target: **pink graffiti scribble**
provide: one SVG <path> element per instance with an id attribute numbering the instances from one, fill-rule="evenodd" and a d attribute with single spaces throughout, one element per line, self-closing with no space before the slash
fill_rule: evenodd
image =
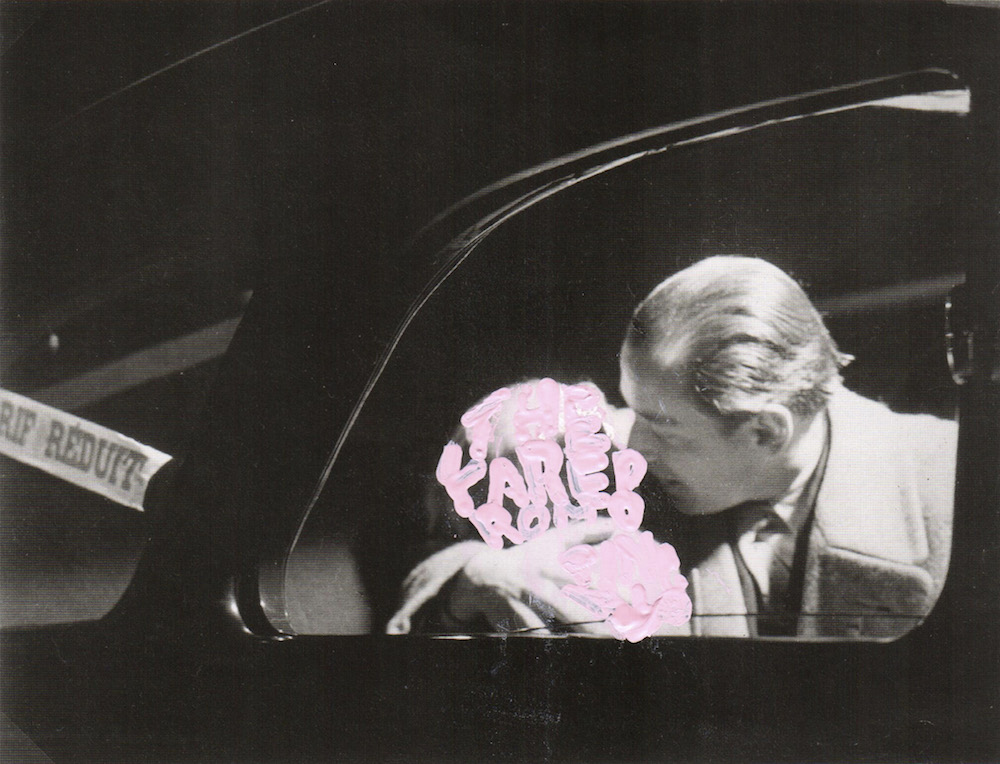
<path id="1" fill-rule="evenodd" d="M 438 481 L 446 490 L 453 502 L 454 507 L 459 516 L 467 518 L 473 514 L 474 508 L 474 502 L 468 491 L 487 474 L 487 464 L 483 461 L 470 461 L 463 469 L 461 462 L 463 451 L 461 446 L 451 441 L 444 449 L 436 470 L 436 477 Z"/>
<path id="2" fill-rule="evenodd" d="M 575 582 L 562 588 L 563 593 L 608 624 L 614 636 L 636 642 L 655 633 L 662 624 L 681 625 L 690 619 L 693 604 L 686 593 L 687 581 L 679 572 L 680 562 L 673 547 L 668 543 L 659 544 L 648 531 L 638 534 L 620 534 L 596 546 L 580 545 L 571 548 L 560 556 L 559 562 Z"/>
<path id="3" fill-rule="evenodd" d="M 507 388 L 499 388 L 484 400 L 465 413 L 461 419 L 461 423 L 466 429 L 466 433 L 470 443 L 470 455 L 473 460 L 482 460 L 486 456 L 488 444 L 493 438 L 494 423 L 496 415 L 504 401 L 510 398 L 512 392 Z"/>
<path id="4" fill-rule="evenodd" d="M 679 625 L 691 618 L 691 604 L 673 546 L 657 543 L 649 532 L 638 533 L 646 505 L 636 490 L 648 470 L 644 457 L 633 449 L 612 450 L 612 436 L 603 395 L 593 384 L 563 385 L 548 378 L 536 382 L 497 390 L 467 411 L 461 419 L 469 445 L 469 462 L 463 465 L 463 447 L 452 441 L 444 447 L 435 475 L 447 492 L 458 515 L 469 520 L 489 547 L 502 550 L 506 542 L 519 545 L 551 528 L 596 519 L 598 511 L 607 511 L 621 533 L 597 546 L 579 545 L 563 553 L 558 560 L 575 582 L 562 588 L 562 592 L 608 624 L 614 636 L 634 642 L 654 633 L 663 623 Z M 478 508 L 469 490 L 488 477 L 488 496 Z M 512 416 L 505 413 L 499 433 L 496 428 L 513 395 L 517 406 Z M 614 476 L 614 491 L 607 471 L 609 465 Z M 496 457 L 486 460 L 492 443 Z M 511 503 L 518 513 L 511 515 Z"/>
<path id="5" fill-rule="evenodd" d="M 548 378 L 522 386 L 517 392 L 517 409 L 513 416 L 514 450 L 523 475 L 506 455 L 487 461 L 486 456 L 495 436 L 496 423 L 505 402 L 515 393 L 509 388 L 500 388 L 467 411 L 461 419 L 469 443 L 470 462 L 462 466 L 462 447 L 453 441 L 444 447 L 435 475 L 445 488 L 459 516 L 470 519 L 486 543 L 495 548 L 503 548 L 504 538 L 517 545 L 553 526 L 561 528 L 572 522 L 596 520 L 598 510 L 605 510 L 624 531 L 639 528 L 645 504 L 635 490 L 646 471 L 646 462 L 638 452 L 628 448 L 613 453 L 609 461 L 612 440 L 604 431 L 607 414 L 600 391 L 592 384 L 563 385 Z M 488 502 L 476 507 L 469 490 L 489 474 Z M 605 491 L 611 483 L 605 469 L 612 463 L 616 489 L 612 495 Z M 519 509 L 516 521 L 503 503 L 508 498 Z M 556 441 L 562 431 L 565 435 L 563 448 Z M 565 467 L 566 482 L 561 478 Z"/>
<path id="6" fill-rule="evenodd" d="M 547 377 L 534 385 L 524 385 L 518 396 L 518 409 L 514 417 L 514 424 L 517 444 L 521 445 L 530 440 L 537 439 L 556 439 L 559 433 L 559 409 L 561 393 L 563 386 Z M 538 405 L 530 406 L 533 392 Z"/>

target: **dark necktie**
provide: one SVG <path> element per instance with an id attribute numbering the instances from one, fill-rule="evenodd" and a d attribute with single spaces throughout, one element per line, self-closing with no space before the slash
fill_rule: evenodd
<path id="1" fill-rule="evenodd" d="M 753 579 L 757 596 L 757 603 L 747 602 L 748 610 L 757 612 L 758 632 L 762 634 L 782 633 L 788 628 L 784 622 L 790 615 L 794 616 L 794 609 L 789 601 L 789 587 L 793 566 L 796 538 L 795 534 L 768 502 L 752 502 L 737 508 L 735 520 L 736 526 L 736 546 L 747 570 Z"/>

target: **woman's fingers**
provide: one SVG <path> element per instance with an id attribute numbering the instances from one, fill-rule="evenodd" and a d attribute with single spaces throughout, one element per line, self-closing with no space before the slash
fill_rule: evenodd
<path id="1" fill-rule="evenodd" d="M 596 544 L 608 539 L 620 530 L 611 518 L 600 518 L 594 521 L 573 523 L 562 528 L 552 528 L 523 544 L 499 550 L 483 549 L 468 560 L 463 569 L 465 578 L 471 585 L 469 606 L 479 610 L 499 629 L 508 630 L 503 624 L 521 624 L 520 628 L 542 628 L 546 623 L 583 624 L 575 630 L 606 632 L 601 617 L 566 595 L 561 587 L 573 583 L 573 578 L 563 565 L 560 558 L 567 550 L 576 546 Z M 482 598 L 478 604 L 473 601 Z"/>
<path id="2" fill-rule="evenodd" d="M 620 529 L 610 517 L 601 517 L 596 520 L 572 523 L 561 529 L 554 529 L 554 533 L 558 535 L 562 546 L 561 552 L 579 544 L 595 544 L 610 538 Z"/>
<path id="3" fill-rule="evenodd" d="M 564 593 L 559 585 L 551 581 L 543 580 L 535 590 L 527 594 L 525 602 L 549 624 L 573 625 L 573 631 L 600 633 L 608 633 L 601 614 L 593 612 L 572 599 Z"/>

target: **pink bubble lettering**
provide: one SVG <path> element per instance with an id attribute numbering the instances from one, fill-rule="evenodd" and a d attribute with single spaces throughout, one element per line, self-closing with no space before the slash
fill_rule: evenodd
<path id="1" fill-rule="evenodd" d="M 469 520 L 489 547 L 502 550 L 507 544 L 520 545 L 551 528 L 598 519 L 598 511 L 607 511 L 618 533 L 596 546 L 581 544 L 562 553 L 558 561 L 574 583 L 561 587 L 562 593 L 606 624 L 616 638 L 635 642 L 653 634 L 665 624 L 677 627 L 691 618 L 691 604 L 675 550 L 669 543 L 657 543 L 650 532 L 639 532 L 646 504 L 636 491 L 648 468 L 643 456 L 631 448 L 615 449 L 602 393 L 591 383 L 565 385 L 548 378 L 532 383 L 498 389 L 467 411 L 461 419 L 469 446 L 469 461 L 463 465 L 463 447 L 452 441 L 444 447 L 436 469 L 436 479 L 444 487 L 458 515 Z M 485 501 L 477 507 L 471 490 L 485 479 Z M 614 480 L 613 491 L 608 471 L 610 466 Z M 494 458 L 487 459 L 492 445 Z"/>
<path id="2" fill-rule="evenodd" d="M 554 507 L 568 506 L 569 499 L 565 488 L 560 478 L 564 457 L 563 451 L 555 441 L 547 440 L 531 440 L 516 448 L 516 454 L 525 471 L 525 480 L 532 502 L 538 504 L 546 504 L 550 497 Z"/>
<path id="3" fill-rule="evenodd" d="M 485 461 L 470 461 L 463 469 L 461 462 L 463 451 L 461 446 L 451 441 L 443 451 L 436 470 L 436 477 L 439 483 L 444 486 L 459 516 L 466 518 L 470 517 L 474 510 L 474 502 L 469 492 L 470 488 L 481 480 L 487 474 L 487 466 Z"/>
<path id="4" fill-rule="evenodd" d="M 528 506 L 530 500 L 527 488 L 521 474 L 510 460 L 504 457 L 497 457 L 490 462 L 489 471 L 489 490 L 488 499 L 489 503 L 503 504 L 503 497 L 509 497 L 519 509 Z"/>
<path id="5" fill-rule="evenodd" d="M 513 544 L 522 544 L 525 540 L 523 534 L 517 529 L 513 527 L 511 514 L 499 504 L 487 502 L 475 510 L 473 517 L 473 522 L 485 542 L 493 548 L 504 548 L 503 537 L 507 537 Z"/>
<path id="6" fill-rule="evenodd" d="M 612 518 L 625 530 L 633 531 L 639 529 L 644 513 L 644 500 L 632 489 L 638 486 L 647 471 L 647 464 L 644 458 L 633 450 L 627 449 L 613 454 L 612 458 L 617 489 L 611 498 L 608 510 Z"/>
<path id="7" fill-rule="evenodd" d="M 527 540 L 535 536 L 548 529 L 551 523 L 551 514 L 547 507 L 532 504 L 519 512 L 517 520 L 518 529 Z"/>
<path id="8" fill-rule="evenodd" d="M 496 415 L 504 401 L 510 398 L 512 392 L 507 388 L 500 388 L 464 414 L 461 421 L 470 442 L 470 455 L 473 460 L 481 460 L 485 458 L 488 444 L 493 438 L 494 423 Z"/>
<path id="9" fill-rule="evenodd" d="M 559 433 L 559 410 L 562 385 L 547 377 L 534 385 L 526 385 L 518 396 L 518 409 L 514 416 L 514 427 L 518 446 L 533 439 L 556 439 Z M 534 393 L 536 405 L 531 405 L 532 393 Z"/>

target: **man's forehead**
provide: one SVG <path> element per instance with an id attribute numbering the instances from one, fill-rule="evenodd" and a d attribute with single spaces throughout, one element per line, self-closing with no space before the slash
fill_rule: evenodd
<path id="1" fill-rule="evenodd" d="M 667 327 L 658 325 L 650 326 L 645 335 L 639 336 L 634 335 L 627 336 L 623 346 L 621 355 L 635 357 L 636 361 L 648 367 L 657 367 L 664 371 L 683 368 L 690 354 L 691 344 L 694 340 L 693 327 L 683 324 L 675 323 Z"/>
<path id="2" fill-rule="evenodd" d="M 621 372 L 620 383 L 622 395 L 636 406 L 643 399 L 653 400 L 684 395 L 685 389 L 683 372 L 676 366 L 665 366 L 644 352 L 622 354 L 620 366 Z"/>
<path id="3" fill-rule="evenodd" d="M 623 350 L 620 357 L 620 367 L 623 379 L 629 378 L 643 385 L 655 384 L 672 385 L 681 385 L 684 378 L 683 355 L 679 350 L 668 354 L 656 352 L 655 349 L 642 349 L 626 346 Z"/>

